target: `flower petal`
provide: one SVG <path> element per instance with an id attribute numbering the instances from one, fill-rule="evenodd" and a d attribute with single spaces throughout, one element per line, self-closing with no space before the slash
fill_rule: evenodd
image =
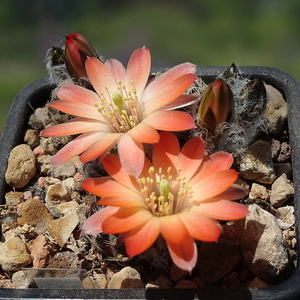
<path id="1" fill-rule="evenodd" d="M 220 151 L 222 152 L 217 152 L 207 157 L 205 157 L 203 164 L 200 169 L 195 176 L 191 179 L 190 184 L 193 185 L 193 184 L 198 182 L 204 178 L 205 178 L 214 172 L 224 170 L 228 170 L 231 166 L 233 162 L 233 155 L 226 152 L 224 152 Z"/>
<path id="2" fill-rule="evenodd" d="M 191 177 L 192 177 L 199 167 L 201 165 L 205 150 L 205 145 L 203 141 L 200 137 L 194 137 L 186 142 L 183 147 L 178 157 L 178 159 L 176 163 L 176 167 L 177 169 L 181 169 L 180 176 L 186 178 L 186 181 L 189 181 Z"/>
<path id="3" fill-rule="evenodd" d="M 98 120 L 103 121 L 103 118 L 101 114 L 100 114 L 95 106 L 84 104 L 86 103 L 77 103 L 74 101 L 58 100 L 51 103 L 47 104 L 49 106 L 56 109 L 69 114 L 89 119 L 94 119 Z"/>
<path id="4" fill-rule="evenodd" d="M 98 204 L 100 205 L 109 206 L 126 207 L 143 206 L 145 207 L 145 203 L 143 197 L 139 195 L 136 195 L 132 194 L 129 196 L 120 196 L 120 195 L 104 197 L 99 200 Z"/>
<path id="5" fill-rule="evenodd" d="M 233 182 L 238 178 L 238 174 L 235 170 L 231 169 L 229 170 L 218 171 L 209 175 L 205 178 L 197 182 L 192 185 L 192 188 L 194 195 L 195 200 L 199 203 L 203 200 L 211 198 L 223 192 L 230 187 Z"/>
<path id="6" fill-rule="evenodd" d="M 169 167 L 173 168 L 172 169 L 172 175 L 177 175 L 177 171 L 175 167 L 175 163 L 180 152 L 180 148 L 179 143 L 177 138 L 173 133 L 167 132 L 161 132 L 160 135 L 160 139 L 158 143 L 153 145 L 153 151 L 152 160 L 154 168 L 157 170 L 161 168 L 163 173 L 166 174 Z"/>
<path id="7" fill-rule="evenodd" d="M 109 133 L 105 132 L 102 136 L 84 151 L 80 157 L 80 160 L 84 163 L 85 163 L 92 160 L 109 151 L 117 142 L 118 137 L 122 134 L 118 133 Z"/>
<path id="8" fill-rule="evenodd" d="M 113 196 L 126 197 L 130 198 L 131 196 L 136 197 L 140 195 L 136 193 L 114 180 L 110 177 L 100 177 L 98 178 L 88 178 L 84 180 L 81 184 L 82 188 L 88 192 L 100 197 L 109 197 Z"/>
<path id="9" fill-rule="evenodd" d="M 119 156 L 115 154 L 108 154 L 103 158 L 102 163 L 106 171 L 110 176 L 121 184 L 135 191 L 139 190 L 139 185 L 135 177 L 127 173 L 122 167 Z"/>
<path id="10" fill-rule="evenodd" d="M 197 253 L 198 255 L 197 248 L 195 242 L 193 238 L 187 235 L 186 235 L 180 243 L 173 243 L 169 241 L 167 241 L 168 250 L 175 265 L 179 267 L 181 269 L 190 272 L 192 271 L 196 263 L 197 259 Z"/>
<path id="11" fill-rule="evenodd" d="M 149 143 L 147 144 L 157 143 L 159 140 L 159 135 L 156 129 L 155 129 L 151 126 L 142 122 L 143 123 L 140 123 L 128 132 L 128 133 L 132 138 L 134 140 L 141 143 Z"/>
<path id="12" fill-rule="evenodd" d="M 105 207 L 100 210 L 87 219 L 83 224 L 83 228 L 82 229 L 85 234 L 95 234 L 102 233 L 103 231 L 102 224 L 105 219 L 115 213 L 120 208 L 116 207 Z"/>
<path id="13" fill-rule="evenodd" d="M 164 83 L 164 85 L 154 93 L 153 96 L 146 101 L 143 98 L 144 104 L 142 107 L 142 115 L 146 116 L 159 109 L 171 103 L 184 92 L 186 91 L 189 86 L 193 83 L 196 78 L 195 74 L 186 74 L 182 76 L 173 80 L 169 83 Z M 154 80 L 148 87 L 156 81 Z"/>
<path id="14" fill-rule="evenodd" d="M 209 242 L 213 242 L 217 241 L 221 233 L 221 228 L 220 224 L 216 221 L 212 219 L 202 215 L 197 211 L 192 208 L 190 210 L 182 212 L 178 214 L 185 226 L 187 230 L 189 235 L 198 240 Z"/>
<path id="15" fill-rule="evenodd" d="M 59 88 L 56 94 L 60 100 L 71 101 L 76 102 L 79 104 L 83 103 L 88 105 L 93 106 L 99 102 L 99 96 L 94 92 L 90 90 L 80 86 L 67 84 Z"/>
<path id="16" fill-rule="evenodd" d="M 182 63 L 168 70 L 154 79 L 146 88 L 143 94 L 143 98 L 142 99 L 145 104 L 150 98 L 154 97 L 157 92 L 163 89 L 170 84 L 175 80 L 180 77 L 186 74 L 190 73 L 195 74 L 196 70 L 196 66 L 194 64 L 190 63 Z"/>
<path id="17" fill-rule="evenodd" d="M 120 138 L 118 142 L 118 150 L 120 158 L 121 164 L 125 171 L 131 175 L 138 177 L 143 169 L 145 157 L 143 145 L 142 143 L 134 141 L 131 137 L 130 135 L 125 133 Z"/>
<path id="18" fill-rule="evenodd" d="M 125 241 L 126 253 L 131 257 L 135 256 L 143 252 L 149 248 L 156 240 L 158 237 L 160 233 L 160 223 L 158 219 L 159 218 L 153 217 L 139 227 L 135 228 L 128 233 L 125 239 Z"/>
<path id="19" fill-rule="evenodd" d="M 134 51 L 130 58 L 127 66 L 125 83 L 126 87 L 132 90 L 133 85 L 136 89 L 138 99 L 140 99 L 143 91 L 148 80 L 149 75 L 151 67 L 151 58 L 149 50 L 145 47 L 138 49 Z"/>
<path id="20" fill-rule="evenodd" d="M 202 203 L 194 209 L 200 213 L 208 217 L 220 220 L 236 220 L 241 219 L 247 216 L 248 215 L 248 211 L 247 207 L 241 204 L 227 200 L 221 200 L 216 202 L 208 203 Z"/>
<path id="21" fill-rule="evenodd" d="M 98 120 L 93 119 L 89 119 L 78 117 L 73 119 L 72 119 L 64 123 L 52 126 L 45 129 L 39 134 L 42 136 L 49 137 L 62 136 L 73 135 L 91 131 L 95 131 L 99 129 L 99 127 L 103 127 L 105 129 L 109 129 L 109 127 L 104 123 Z"/>
<path id="22" fill-rule="evenodd" d="M 164 110 L 165 110 L 181 108 L 181 107 L 185 107 L 192 104 L 196 102 L 198 98 L 197 98 L 194 96 L 186 94 L 182 94 L 173 101 L 170 103 L 160 108 Z"/>
<path id="23" fill-rule="evenodd" d="M 146 117 L 142 122 L 148 124 L 154 128 L 159 130 L 172 131 L 181 131 L 190 129 L 195 128 L 195 123 L 193 117 L 188 113 L 181 111 L 171 111 L 167 110 L 167 111 L 160 110 L 152 113 Z"/>
<path id="24" fill-rule="evenodd" d="M 108 66 L 103 63 L 98 59 L 93 57 L 87 57 L 85 65 L 87 74 L 90 80 L 92 85 L 96 91 L 99 95 L 102 94 L 107 97 L 107 93 L 113 94 L 112 93 L 116 91 L 117 91 L 117 85 L 114 77 L 111 71 L 108 67 Z"/>
<path id="25" fill-rule="evenodd" d="M 212 198 L 207 199 L 207 202 L 212 202 L 222 200 L 237 200 L 242 198 L 246 196 L 249 192 L 250 191 L 238 184 L 232 184 L 228 189 L 221 193 L 217 195 Z M 205 204 L 206 200 L 204 200 L 200 202 Z"/>
<path id="26" fill-rule="evenodd" d="M 111 233 L 115 234 L 129 231 L 147 222 L 151 218 L 153 218 L 153 216 L 149 211 L 142 207 L 129 207 L 127 208 L 121 208 L 114 214 L 109 217 L 104 221 L 102 226 L 104 231 L 107 233 Z"/>
<path id="27" fill-rule="evenodd" d="M 124 84 L 125 79 L 125 75 L 126 71 L 122 63 L 119 61 L 115 59 L 107 59 L 105 62 L 105 64 L 110 70 L 113 75 L 116 82 L 123 82 Z"/>
<path id="28" fill-rule="evenodd" d="M 80 154 L 88 148 L 103 135 L 102 134 L 101 132 L 88 132 L 82 134 L 70 142 L 61 149 L 53 156 L 52 160 L 52 164 L 55 165 L 59 165 L 67 161 Z"/>
<path id="29" fill-rule="evenodd" d="M 179 214 L 172 214 L 174 215 L 170 215 L 164 216 L 159 218 L 160 222 L 161 233 L 164 238 L 165 239 L 173 243 L 180 243 L 188 233 L 186 227 L 185 227 L 183 222 L 179 216 L 177 215 Z"/>

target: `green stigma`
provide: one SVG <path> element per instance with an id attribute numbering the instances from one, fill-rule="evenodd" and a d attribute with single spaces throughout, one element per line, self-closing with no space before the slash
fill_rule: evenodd
<path id="1" fill-rule="evenodd" d="M 123 110 L 123 99 L 121 95 L 118 91 L 114 92 L 112 95 L 112 99 L 114 103 L 117 107 L 120 112 Z"/>
<path id="2" fill-rule="evenodd" d="M 161 179 L 160 184 L 159 182 L 160 188 L 161 197 L 162 195 L 164 199 L 164 200 L 162 201 L 167 202 L 169 195 L 170 190 L 170 186 L 168 180 L 164 179 Z"/>

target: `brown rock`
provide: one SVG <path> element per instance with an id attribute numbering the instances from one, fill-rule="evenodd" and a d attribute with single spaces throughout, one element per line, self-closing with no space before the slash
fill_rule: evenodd
<path id="1" fill-rule="evenodd" d="M 36 173 L 36 158 L 29 146 L 25 144 L 21 144 L 12 149 L 8 161 L 8 166 L 5 175 L 6 182 L 13 187 L 17 188 L 21 188 L 28 184 L 31 179 Z"/>
<path id="2" fill-rule="evenodd" d="M 42 268 L 46 265 L 47 265 L 50 259 L 50 254 L 47 241 L 45 237 L 41 234 L 36 237 L 32 244 L 31 256 L 33 261 L 33 267 L 36 268 Z"/>
<path id="3" fill-rule="evenodd" d="M 134 269 L 130 267 L 125 267 L 120 271 L 114 274 L 108 284 L 108 288 L 111 289 L 132 288 L 144 288 L 144 285 L 142 281 L 141 282 L 141 277 L 139 273 Z"/>
<path id="4" fill-rule="evenodd" d="M 28 249 L 26 245 L 20 238 L 16 237 L 15 237 L 10 240 L 4 243 L 0 243 L 0 264 L 3 270 L 6 271 L 17 271 L 31 263 L 31 258 Z"/>
<path id="5" fill-rule="evenodd" d="M 54 218 L 52 216 L 46 207 L 42 202 L 41 200 L 33 198 L 28 200 L 24 202 L 21 209 L 20 216 L 17 220 L 18 224 L 22 226 L 26 224 L 31 225 L 35 227 L 34 231 L 38 234 L 43 233 L 47 228 L 47 223 Z"/>
<path id="6" fill-rule="evenodd" d="M 24 142 L 29 145 L 32 149 L 37 146 L 39 145 L 40 141 L 39 132 L 37 130 L 29 129 L 28 129 L 25 134 L 24 138 Z"/>
<path id="7" fill-rule="evenodd" d="M 78 224 L 79 222 L 79 218 L 77 214 L 78 213 L 74 211 L 58 219 L 48 222 L 47 228 L 50 234 L 57 242 L 62 248 L 63 246 L 69 238 L 71 234 Z"/>
<path id="8" fill-rule="evenodd" d="M 212 283 L 216 282 L 222 278 L 236 267 L 242 258 L 242 253 L 240 247 L 237 243 L 222 239 L 219 239 L 219 241 L 215 243 L 202 243 L 199 249 L 198 256 L 197 267 L 199 271 L 200 276 L 204 281 L 208 283 Z"/>

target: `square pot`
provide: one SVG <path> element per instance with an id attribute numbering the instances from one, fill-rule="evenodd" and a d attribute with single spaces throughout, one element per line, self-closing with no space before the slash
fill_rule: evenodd
<path id="1" fill-rule="evenodd" d="M 110 289 L 57 289 L 53 288 L 41 289 L 36 288 L 30 289 L 0 289 L 0 299 L 7 299 L 50 298 L 64 299 L 68 298 L 75 299 L 211 299 L 209 300 L 219 299 L 300 299 L 300 289 L 299 285 L 300 277 L 300 268 L 296 267 L 293 274 L 284 282 L 276 286 L 265 288 L 254 288 L 235 290 L 217 288 L 185 289 L 120 289 L 116 290 Z M 44 106 L 54 86 L 50 84 L 46 78 L 42 78 L 32 83 L 19 92 L 11 106 L 9 113 L 1 134 L 0 139 L 1 154 L 0 159 L 0 205 L 5 205 L 4 194 L 12 189 L 5 183 L 5 174 L 8 159 L 11 149 L 17 145 L 23 142 L 23 138 L 32 109 Z M 295 206 L 296 228 L 298 229 L 300 225 L 300 192 L 299 188 L 300 178 L 300 98 L 300 83 L 290 75 L 278 69 L 267 67 L 239 67 L 240 71 L 242 75 L 250 78 L 259 78 L 271 85 L 281 92 L 288 105 L 288 119 L 289 135 L 292 154 L 293 179 L 295 191 Z M 202 66 L 197 68 L 197 72 L 205 82 L 212 82 L 216 77 L 224 72 L 228 68 L 221 66 Z M 298 245 L 300 241 L 300 232 L 295 231 Z M 299 259 L 299 250 L 296 257 Z"/>

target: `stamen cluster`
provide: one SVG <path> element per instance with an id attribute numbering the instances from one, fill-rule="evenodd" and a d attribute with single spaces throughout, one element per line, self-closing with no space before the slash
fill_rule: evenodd
<path id="1" fill-rule="evenodd" d="M 120 82 L 118 82 L 117 92 L 116 90 L 112 95 L 106 87 L 107 95 L 102 94 L 104 93 L 99 94 L 100 99 L 99 104 L 95 105 L 113 131 L 120 133 L 126 133 L 137 125 L 141 122 L 139 103 L 136 90 L 132 81 L 132 90 L 128 91 L 125 86 Z"/>
<path id="2" fill-rule="evenodd" d="M 160 217 L 175 214 L 181 211 L 185 208 L 188 203 L 188 200 L 192 195 L 191 187 L 187 184 L 184 177 L 177 176 L 174 179 L 171 173 L 172 169 L 170 166 L 167 170 L 167 174 L 163 174 L 162 168 L 159 168 L 158 172 L 155 172 L 155 167 L 150 167 L 148 171 L 149 176 L 140 178 L 137 180 L 140 186 L 141 193 L 144 197 L 145 202 L 148 206 L 150 212 L 155 216 Z M 177 171 L 178 175 L 180 172 L 180 168 Z"/>

